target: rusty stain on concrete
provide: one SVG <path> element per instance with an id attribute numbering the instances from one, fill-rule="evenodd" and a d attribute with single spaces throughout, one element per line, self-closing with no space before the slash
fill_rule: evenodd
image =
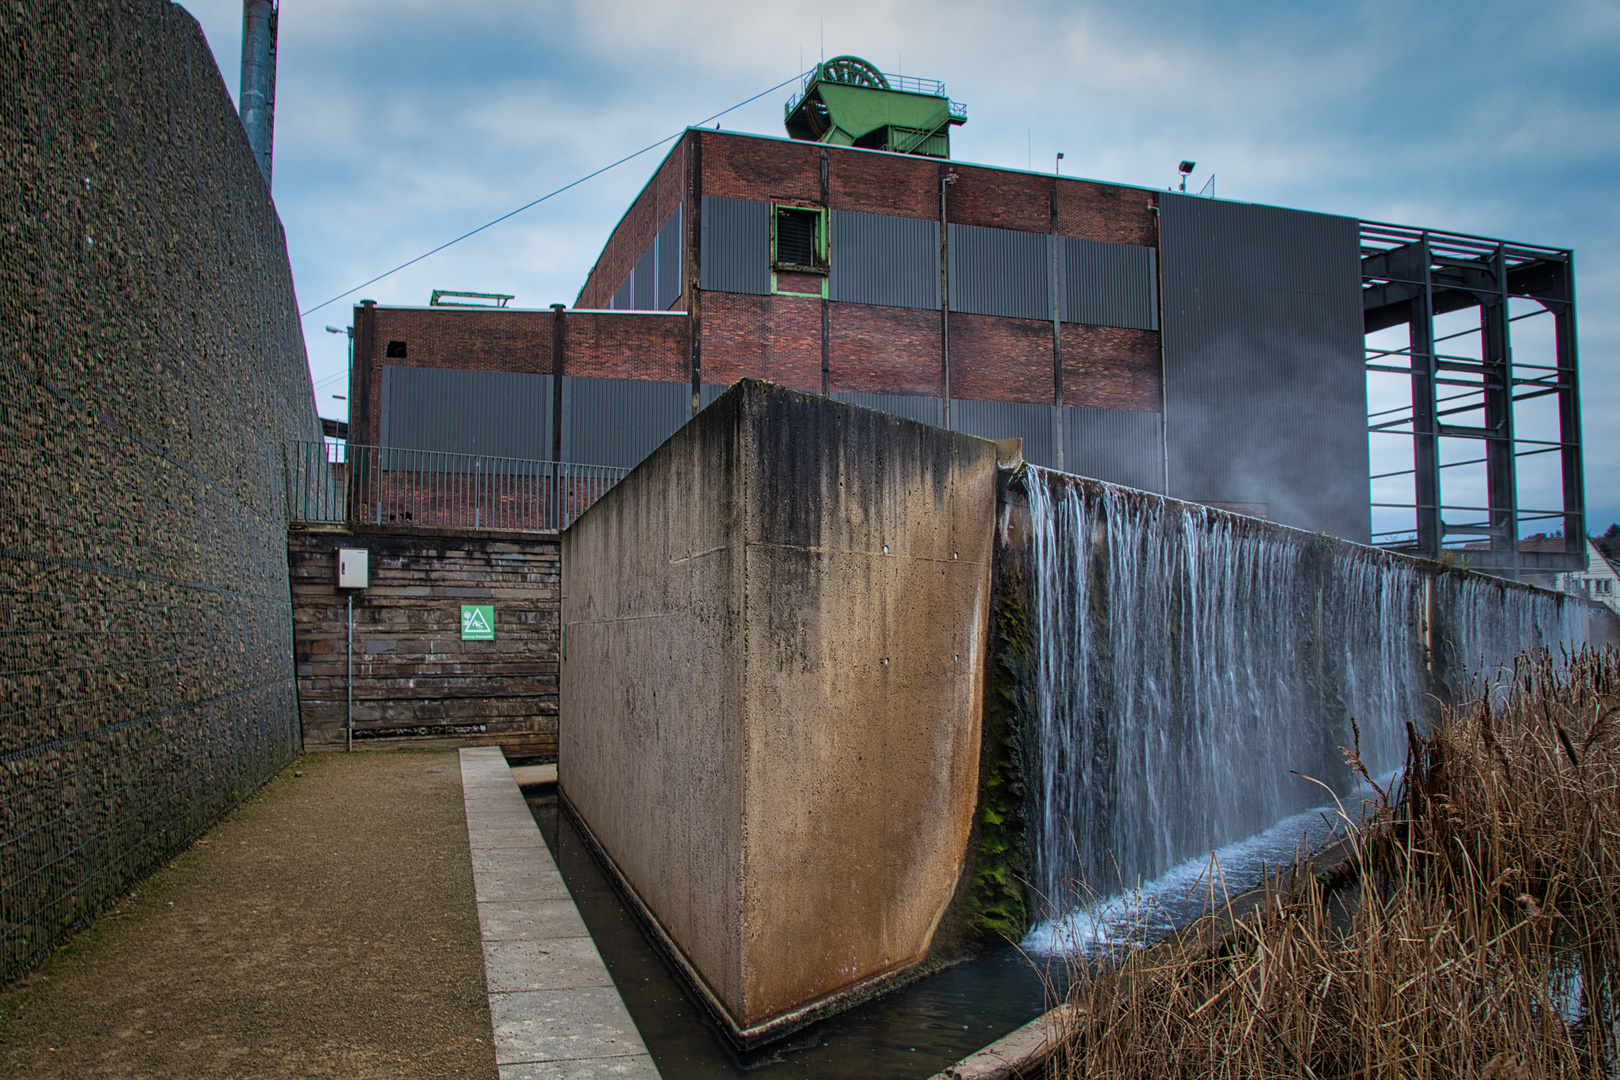
<path id="1" fill-rule="evenodd" d="M 581 517 L 564 537 L 564 613 L 569 645 L 561 676 L 560 789 L 738 1038 L 772 1029 L 922 960 L 961 872 L 976 795 L 997 452 L 995 444 L 757 382 L 741 382 Z"/>

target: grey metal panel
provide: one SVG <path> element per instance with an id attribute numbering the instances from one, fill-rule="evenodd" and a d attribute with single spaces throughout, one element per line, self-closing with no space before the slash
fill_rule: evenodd
<path id="1" fill-rule="evenodd" d="M 618 310 L 626 310 L 634 307 L 634 269 L 630 273 L 621 285 L 614 293 L 610 303 L 610 308 Z"/>
<path id="2" fill-rule="evenodd" d="M 1052 467 L 1056 464 L 1054 406 L 1042 405 L 953 399 L 951 417 L 953 430 L 988 439 L 1022 438 L 1024 459 L 1039 466 Z"/>
<path id="3" fill-rule="evenodd" d="M 655 243 L 648 248 L 637 262 L 632 275 L 633 287 L 633 305 L 636 310 L 656 310 L 655 286 L 656 284 Z"/>
<path id="4" fill-rule="evenodd" d="M 939 224 L 933 221 L 836 210 L 831 212 L 829 298 L 836 301 L 928 309 L 939 308 Z"/>
<path id="5" fill-rule="evenodd" d="M 1266 504 L 1274 521 L 1366 542 L 1370 534 L 1358 221 L 1325 215 L 1169 194 L 1160 197 L 1166 415 L 1170 495 L 1198 501 Z"/>
<path id="6" fill-rule="evenodd" d="M 942 403 L 940 398 L 934 397 L 903 395 L 891 395 L 835 391 L 827 395 L 833 400 L 874 410 L 936 426 L 940 426 L 942 419 Z"/>
<path id="7" fill-rule="evenodd" d="M 700 281 L 702 288 L 719 291 L 767 295 L 770 291 L 769 240 L 769 204 L 763 201 L 736 199 L 705 195 L 702 205 Z"/>
<path id="8" fill-rule="evenodd" d="M 1063 237 L 1062 246 L 1066 274 L 1063 319 L 1068 322 L 1152 330 L 1158 329 L 1157 275 L 1154 250 L 1148 247 Z"/>
<path id="9" fill-rule="evenodd" d="M 1074 407 L 1064 407 L 1065 471 L 1130 487 L 1157 492 L 1163 489 L 1162 456 L 1162 416 L 1157 413 Z"/>
<path id="10" fill-rule="evenodd" d="M 700 408 L 705 408 L 730 388 L 728 384 L 700 384 Z M 688 385 L 688 403 L 690 399 L 690 391 Z"/>
<path id="11" fill-rule="evenodd" d="M 549 459 L 551 452 L 551 375 L 528 374 L 391 366 L 382 367 L 384 409 L 380 417 L 382 445 L 400 449 L 475 454 L 534 460 Z"/>
<path id="12" fill-rule="evenodd" d="M 684 234 L 682 227 L 683 207 L 679 205 L 655 238 L 657 275 L 654 304 L 658 310 L 668 310 L 683 293 L 683 268 L 682 249 Z"/>
<path id="13" fill-rule="evenodd" d="M 1050 319 L 1048 236 L 993 228 L 952 224 L 949 228 L 951 310 L 966 313 L 1037 319 Z"/>
<path id="14" fill-rule="evenodd" d="M 690 417 L 690 384 L 676 382 L 563 376 L 571 407 L 570 453 L 573 463 L 632 468 L 653 451 Z"/>

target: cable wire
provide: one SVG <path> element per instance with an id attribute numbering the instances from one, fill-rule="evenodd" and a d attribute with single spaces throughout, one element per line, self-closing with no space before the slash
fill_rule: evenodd
<path id="1" fill-rule="evenodd" d="M 678 137 L 687 129 L 683 128 L 643 148 L 469 231 L 385 272 L 300 313 L 300 318 L 306 317 L 337 301 L 355 293 L 439 252 L 627 162 L 645 154 Z M 802 79 L 809 72 L 803 72 L 690 126 L 700 127 L 752 102 Z"/>

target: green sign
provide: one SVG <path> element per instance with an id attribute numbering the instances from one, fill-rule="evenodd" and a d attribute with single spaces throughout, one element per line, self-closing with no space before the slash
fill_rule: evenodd
<path id="1" fill-rule="evenodd" d="M 495 636 L 494 631 L 494 609 L 492 605 L 461 605 L 461 640 L 493 640 Z"/>

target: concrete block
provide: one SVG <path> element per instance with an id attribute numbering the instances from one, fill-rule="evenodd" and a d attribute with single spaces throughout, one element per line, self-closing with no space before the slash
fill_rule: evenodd
<path id="1" fill-rule="evenodd" d="M 484 947 L 486 977 L 491 993 L 500 992 L 613 986 L 612 980 L 591 939 L 584 936 L 533 940 L 486 941 Z"/>
<path id="2" fill-rule="evenodd" d="M 657 1080 L 659 1074 L 650 1057 L 644 1054 L 634 1056 L 562 1061 L 530 1062 L 499 1066 L 499 1080 Z"/>
<path id="3" fill-rule="evenodd" d="M 704 411 L 583 514 L 563 536 L 563 613 L 569 648 L 560 675 L 560 789 L 741 1039 L 762 1036 L 921 962 L 959 879 L 975 805 L 996 481 L 994 443 L 746 380 Z"/>
<path id="4" fill-rule="evenodd" d="M 484 941 L 544 941 L 552 939 L 588 936 L 588 932 L 572 900 L 539 900 L 532 901 L 479 903 L 478 910 Z"/>
<path id="5" fill-rule="evenodd" d="M 609 986 L 490 994 L 493 1031 L 496 1039 L 498 1064 L 604 1058 L 647 1054 L 646 1050 L 616 990 Z"/>

